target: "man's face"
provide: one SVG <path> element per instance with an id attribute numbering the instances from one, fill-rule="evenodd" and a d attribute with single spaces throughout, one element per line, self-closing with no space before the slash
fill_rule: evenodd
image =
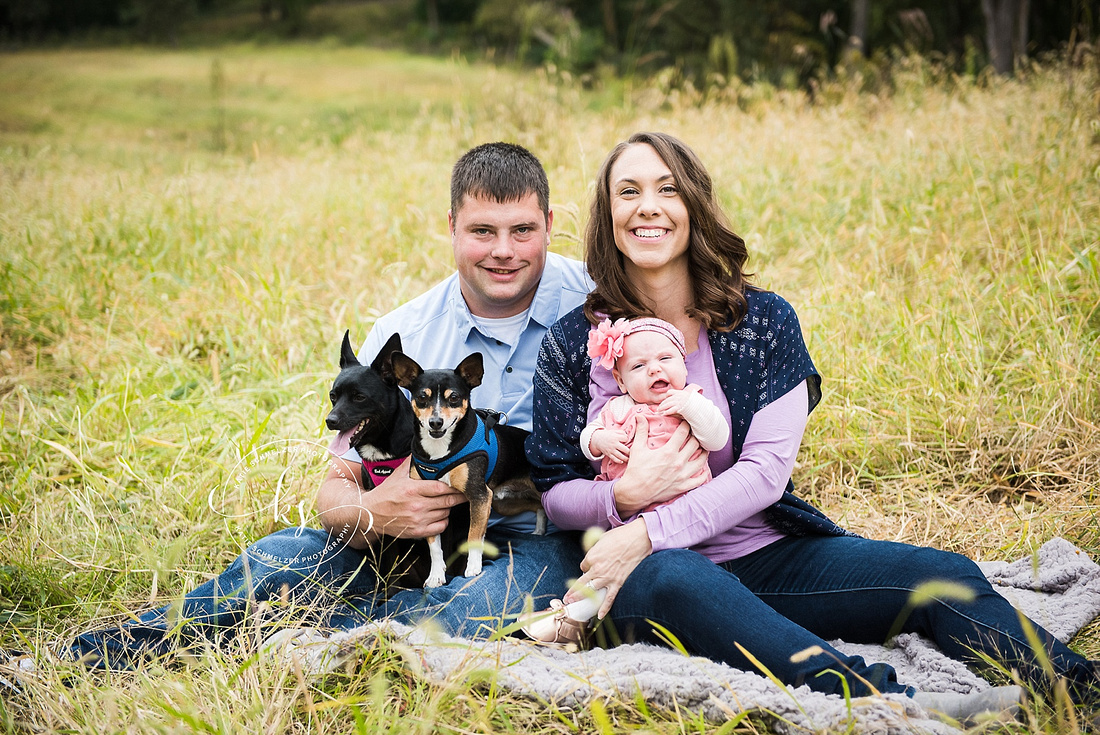
<path id="1" fill-rule="evenodd" d="M 457 212 L 448 212 L 454 253 L 462 294 L 471 312 L 479 317 L 496 318 L 513 316 L 528 308 L 532 301 L 544 268 L 553 215 L 551 211 L 545 219 L 535 193 L 530 191 L 523 199 L 511 202 L 498 202 L 482 197 L 464 196 Z"/>

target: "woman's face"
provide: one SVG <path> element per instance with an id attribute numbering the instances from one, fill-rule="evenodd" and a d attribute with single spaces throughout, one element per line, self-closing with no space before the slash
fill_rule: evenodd
<path id="1" fill-rule="evenodd" d="M 627 269 L 660 270 L 672 265 L 682 265 L 686 270 L 690 230 L 689 215 L 671 171 L 652 146 L 641 143 L 628 146 L 610 168 L 609 191 L 614 235 L 617 248 L 625 256 Z"/>

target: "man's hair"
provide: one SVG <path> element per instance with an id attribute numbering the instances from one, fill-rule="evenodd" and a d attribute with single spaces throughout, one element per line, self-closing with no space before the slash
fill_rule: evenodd
<path id="1" fill-rule="evenodd" d="M 468 151 L 454 165 L 451 178 L 451 213 L 456 216 L 466 197 L 483 197 L 499 203 L 519 201 L 530 193 L 534 192 L 545 218 L 549 217 L 549 186 L 546 173 L 540 161 L 528 150 L 518 145 L 504 142 L 496 142 L 480 145 Z"/>
<path id="2" fill-rule="evenodd" d="M 714 195 L 712 179 L 697 155 L 683 142 L 665 133 L 638 132 L 612 149 L 599 170 L 589 219 L 585 233 L 586 267 L 596 286 L 587 298 L 584 311 L 590 321 L 597 324 L 604 314 L 612 319 L 655 316 L 645 300 L 628 278 L 621 253 L 616 247 L 610 196 L 611 168 L 627 148 L 638 143 L 650 145 L 669 169 L 688 212 L 690 224 L 688 254 L 694 302 L 686 312 L 709 330 L 729 331 L 739 323 L 747 308 L 744 292 L 751 276 L 742 270 L 749 254 L 743 239 L 730 229 Z"/>

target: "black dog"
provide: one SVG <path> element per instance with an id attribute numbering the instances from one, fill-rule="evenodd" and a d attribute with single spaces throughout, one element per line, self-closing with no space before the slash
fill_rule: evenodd
<path id="1" fill-rule="evenodd" d="M 345 332 L 341 348 L 339 371 L 329 395 L 333 407 L 326 419 L 327 428 L 340 432 L 355 430 L 349 441 L 363 459 L 363 486 L 366 491 L 372 490 L 387 477 L 409 456 L 417 422 L 410 403 L 399 388 L 393 369 L 392 358 L 401 351 L 400 334 L 393 334 L 369 367 L 361 365 Z M 379 579 L 389 588 L 424 586 L 430 572 L 430 560 L 419 540 L 386 536 L 372 550 Z M 464 506 L 457 506 L 451 510 L 451 522 L 461 528 L 469 513 Z M 449 540 L 455 535 L 445 532 Z"/>
<path id="2" fill-rule="evenodd" d="M 440 369 L 424 370 L 412 359 L 400 352 L 394 352 L 391 359 L 393 371 L 400 386 L 409 389 L 417 425 L 413 435 L 411 478 L 441 480 L 464 493 L 469 502 L 468 558 L 464 576 L 473 577 L 482 571 L 482 552 L 490 508 L 508 516 L 528 510 L 537 510 L 539 521 L 536 533 L 545 533 L 545 518 L 539 495 L 530 478 L 530 468 L 525 459 L 523 444 L 529 432 L 497 423 L 500 415 L 470 407 L 470 392 L 481 383 L 484 372 L 482 354 L 474 353 L 463 360 L 454 370 Z M 439 537 L 428 537 L 432 565 L 425 587 L 435 587 L 445 583 L 443 546 Z"/>
<path id="3" fill-rule="evenodd" d="M 335 431 L 355 430 L 349 441 L 364 461 L 364 487 L 370 491 L 409 455 L 415 428 L 415 417 L 408 402 L 399 389 L 392 368 L 392 355 L 401 351 L 400 334 L 393 334 L 368 368 L 360 363 L 350 343 L 349 332 L 344 333 L 339 364 L 341 369 L 330 390 L 329 397 L 333 407 L 326 419 L 326 427 Z M 366 463 L 391 463 L 388 472 L 382 464 L 368 474 Z"/>

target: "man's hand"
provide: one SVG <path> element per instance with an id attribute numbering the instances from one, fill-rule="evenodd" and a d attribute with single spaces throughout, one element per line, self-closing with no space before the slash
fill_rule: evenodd
<path id="1" fill-rule="evenodd" d="M 363 548 L 376 540 L 380 534 L 404 538 L 422 538 L 440 533 L 446 528 L 450 508 L 467 500 L 462 493 L 439 481 L 415 480 L 409 477 L 410 460 L 406 459 L 386 480 L 369 492 L 362 489 L 362 467 L 345 460 L 333 458 L 327 475 L 318 493 L 318 511 L 325 529 L 337 532 L 349 526 L 357 530 L 350 544 L 355 548 Z"/>
<path id="2" fill-rule="evenodd" d="M 622 517 L 628 517 L 652 504 L 667 501 L 701 485 L 705 481 L 707 456 L 691 433 L 689 425 L 685 422 L 676 428 L 666 444 L 655 449 L 648 448 L 648 422 L 644 415 L 639 414 L 636 419 L 636 427 L 630 460 L 622 477 L 614 484 L 614 493 L 617 510 Z"/>
<path id="3" fill-rule="evenodd" d="M 618 429 L 610 429 L 602 428 L 594 431 L 590 437 L 589 450 L 594 457 L 607 457 L 619 463 L 626 463 L 629 457 L 630 447 L 626 444 L 627 436 L 626 432 Z"/>
<path id="4" fill-rule="evenodd" d="M 402 538 L 423 538 L 441 533 L 446 528 L 450 509 L 457 504 L 467 502 L 466 497 L 460 492 L 440 481 L 413 479 L 409 476 L 410 460 L 407 459 L 382 483 L 372 491 L 362 495 L 364 505 L 374 514 L 376 529 L 387 535 Z"/>

